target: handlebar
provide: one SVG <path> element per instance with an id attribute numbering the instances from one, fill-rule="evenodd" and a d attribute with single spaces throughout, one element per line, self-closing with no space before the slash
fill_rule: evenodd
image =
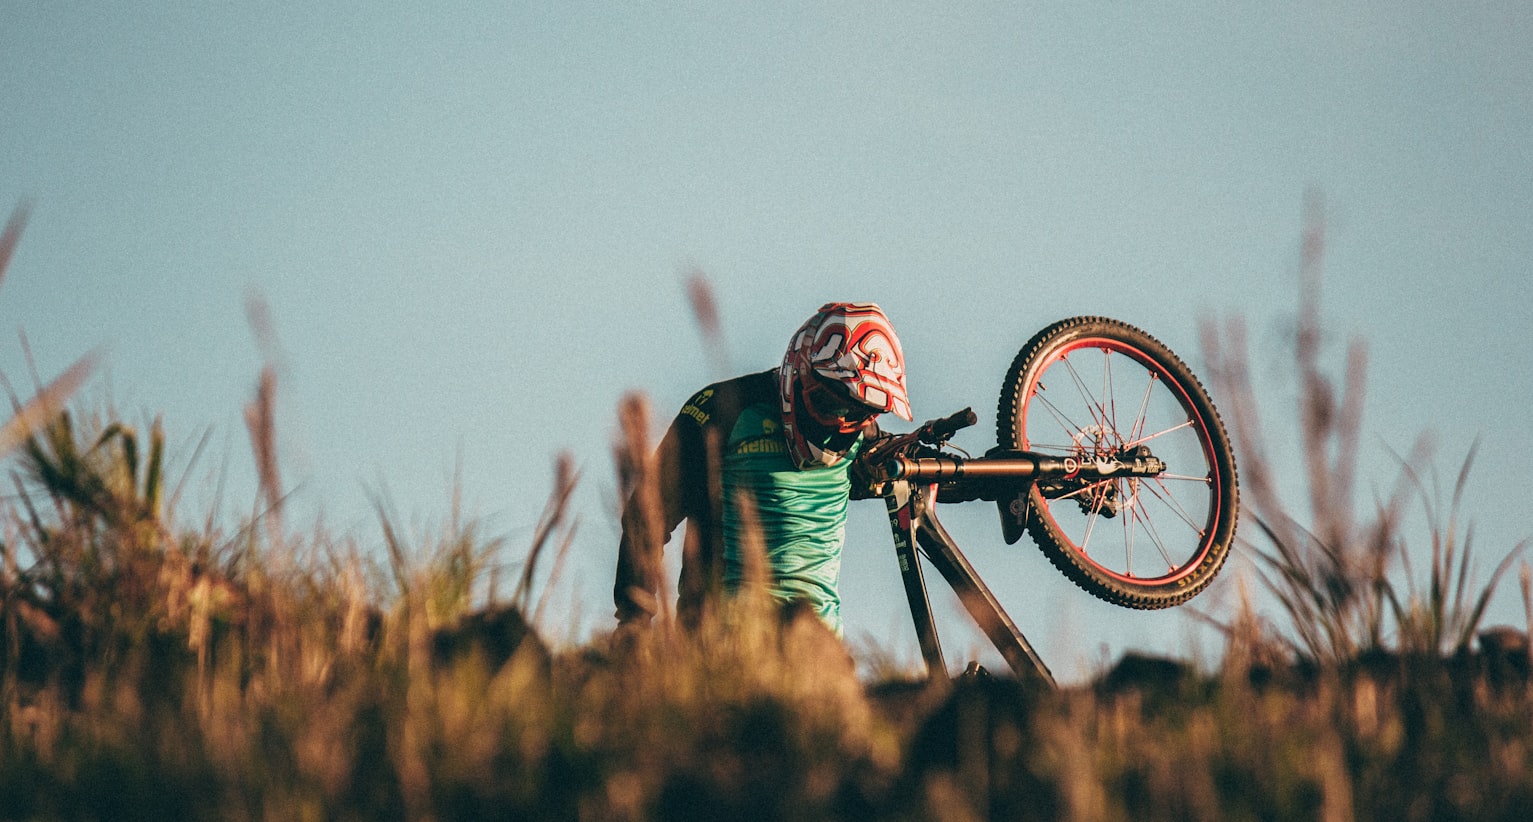
<path id="1" fill-rule="evenodd" d="M 924 424 L 917 432 L 917 437 L 921 442 L 932 445 L 942 445 L 958 431 L 976 424 L 977 418 L 971 407 L 967 407 L 949 416 L 931 421 Z"/>

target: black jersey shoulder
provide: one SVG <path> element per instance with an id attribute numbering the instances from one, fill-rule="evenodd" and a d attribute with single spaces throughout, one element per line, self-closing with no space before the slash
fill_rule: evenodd
<path id="1" fill-rule="evenodd" d="M 771 370 L 750 374 L 706 386 L 695 394 L 683 405 L 679 417 L 689 419 L 700 426 L 721 426 L 737 417 L 742 409 L 756 403 L 763 402 L 775 403 L 777 399 L 777 370 Z"/>

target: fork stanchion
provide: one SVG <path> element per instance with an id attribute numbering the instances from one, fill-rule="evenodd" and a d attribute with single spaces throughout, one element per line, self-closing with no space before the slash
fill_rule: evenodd
<path id="1" fill-rule="evenodd" d="M 916 546 L 916 525 L 918 517 L 914 510 L 920 501 L 911 485 L 906 482 L 892 482 L 884 495 L 898 562 L 917 637 L 930 679 L 946 675 L 946 667 L 927 592 Z"/>

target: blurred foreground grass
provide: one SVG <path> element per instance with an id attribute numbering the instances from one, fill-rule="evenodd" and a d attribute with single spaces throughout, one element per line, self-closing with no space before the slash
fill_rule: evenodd
<path id="1" fill-rule="evenodd" d="M 164 446 L 156 427 L 146 439 L 114 420 L 83 423 L 62 412 L 37 432 L 18 459 L 17 493 L 3 508 L 5 543 L 0 602 L 0 817 L 22 819 L 564 819 L 1026 819 L 1515 818 L 1533 808 L 1533 714 L 1525 643 L 1440 653 L 1407 643 L 1343 658 L 1299 655 L 1246 630 L 1217 670 L 1200 672 L 1173 661 L 1127 658 L 1093 683 L 1059 691 L 1002 678 L 859 681 L 846 649 L 816 621 L 743 595 L 693 635 L 662 621 L 647 633 L 550 648 L 523 617 L 534 605 L 524 582 L 505 599 L 491 597 L 487 570 L 507 548 L 464 523 L 412 545 L 384 517 L 388 559 L 381 568 L 350 542 L 266 536 L 267 511 L 233 533 L 172 527 L 163 487 Z M 526 563 L 565 544 L 562 505 L 575 478 L 564 470 Z"/>

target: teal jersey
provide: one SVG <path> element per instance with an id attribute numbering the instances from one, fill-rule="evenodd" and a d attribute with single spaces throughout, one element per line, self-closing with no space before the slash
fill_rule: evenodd
<path id="1" fill-rule="evenodd" d="M 847 456 L 833 465 L 800 470 L 791 460 L 781 420 L 776 369 L 715 383 L 694 394 L 676 415 L 655 453 L 659 510 L 632 500 L 626 507 L 613 590 L 618 620 L 647 620 L 658 611 L 660 562 L 643 541 L 657 532 L 666 543 L 682 522 L 688 523 L 677 590 L 677 613 L 683 624 L 695 627 L 708 598 L 718 591 L 738 589 L 745 573 L 741 547 L 745 521 L 759 523 L 773 595 L 782 601 L 805 600 L 830 625 L 840 630 L 839 572 L 849 500 L 869 495 L 857 482 L 853 464 L 866 438 L 878 436 L 875 424 L 835 444 Z M 753 506 L 744 516 L 734 500 L 744 497 Z"/>
<path id="2" fill-rule="evenodd" d="M 801 470 L 790 459 L 777 405 L 758 401 L 742 409 L 727 437 L 722 460 L 724 555 L 724 582 L 727 589 L 736 590 L 744 577 L 743 541 L 748 522 L 757 524 L 771 579 L 771 593 L 778 601 L 805 601 L 840 635 L 841 627 L 839 580 L 851 482 L 849 472 L 863 441 L 859 437 L 845 457 L 834 465 Z"/>

